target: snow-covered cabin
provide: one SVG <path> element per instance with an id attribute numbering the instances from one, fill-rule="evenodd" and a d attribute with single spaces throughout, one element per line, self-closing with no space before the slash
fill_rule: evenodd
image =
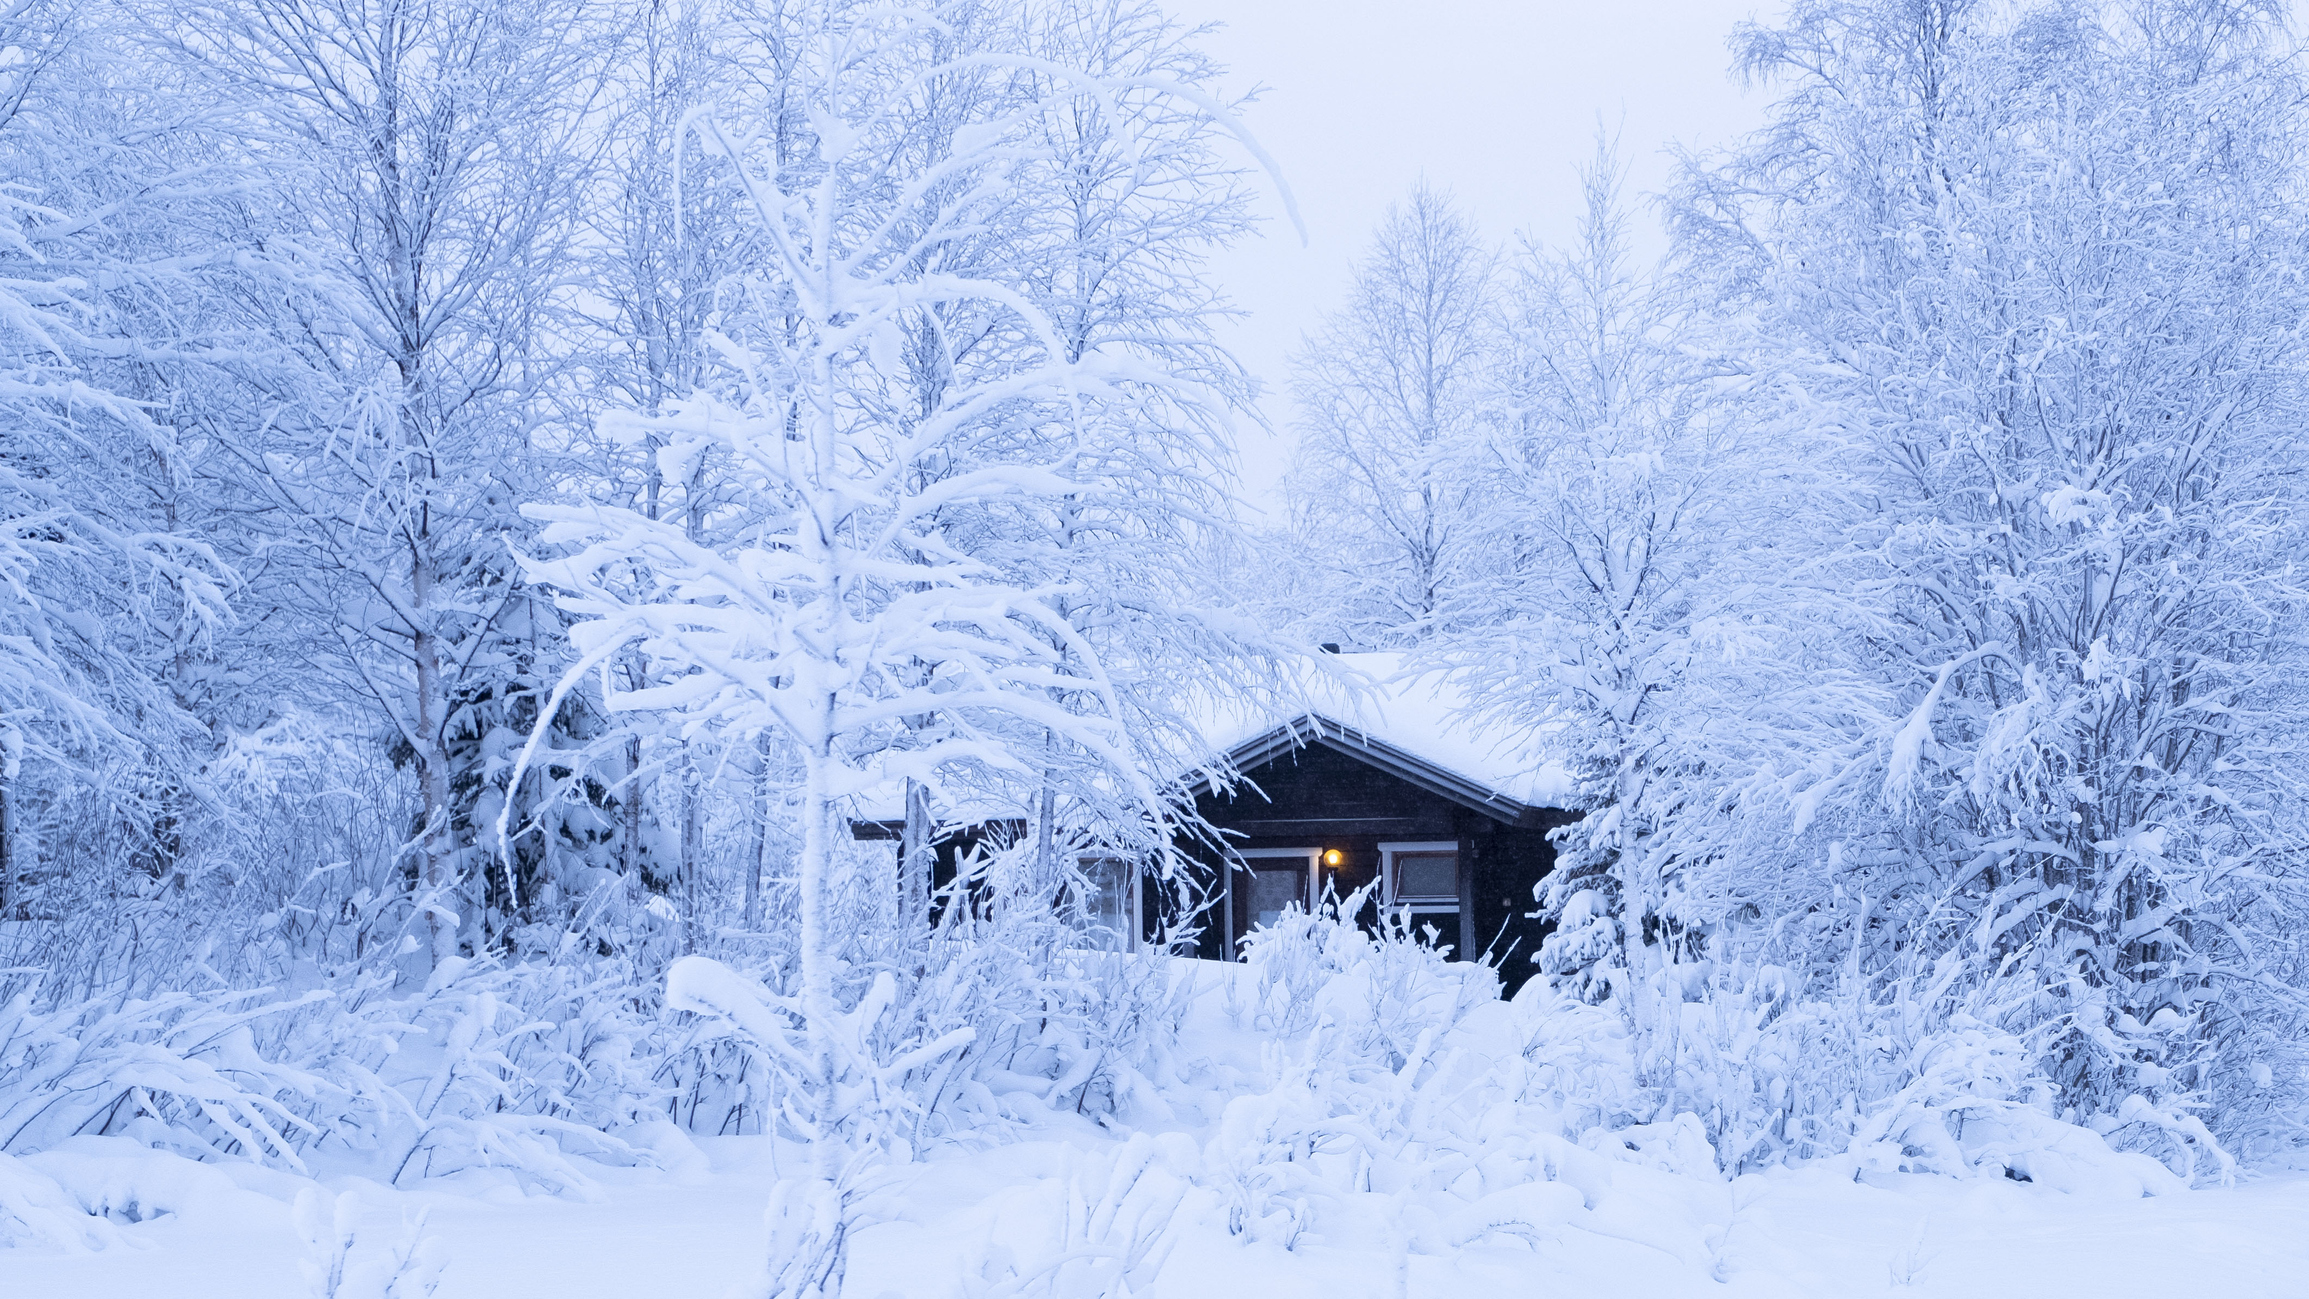
<path id="1" fill-rule="evenodd" d="M 1181 781 L 1194 780 L 1196 809 L 1225 838 L 1226 850 L 1192 849 L 1218 885 L 1198 915 L 1171 915 L 1172 899 L 1121 860 L 1085 860 L 1085 872 L 1103 888 L 1092 909 L 1104 927 L 1136 944 L 1166 929 L 1199 928 L 1198 956 L 1228 960 L 1243 935 L 1286 909 L 1376 884 L 1369 904 L 1408 908 L 1462 959 L 1491 953 L 1511 989 L 1526 977 L 1544 927 L 1533 918 L 1534 887 L 1555 864 L 1547 831 L 1572 819 L 1563 810 L 1571 785 L 1561 761 L 1547 751 L 1546 736 L 1495 724 L 1470 705 L 1447 671 L 1410 672 L 1399 654 L 1341 654 L 1326 665 L 1347 671 L 1313 673 L 1288 711 L 1246 714 L 1238 707 L 1213 707 L 1199 723 L 1206 752 L 1182 767 Z M 966 825 L 941 827 L 940 875 L 950 879 L 956 858 L 983 830 Z M 896 822 L 879 819 L 857 825 L 861 837 L 896 837 Z M 1182 773 L 1233 772 L 1231 781 Z"/>

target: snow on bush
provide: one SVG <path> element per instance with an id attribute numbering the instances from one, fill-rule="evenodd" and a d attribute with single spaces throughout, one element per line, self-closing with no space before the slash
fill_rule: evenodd
<path id="1" fill-rule="evenodd" d="M 982 1138 L 1056 1109 L 1144 1124 L 1169 1121 L 1165 1092 L 1177 1082 L 1176 1044 L 1193 979 L 1191 968 L 1163 955 L 1098 950 L 1038 892 L 987 892 L 985 880 L 1015 876 L 986 868 L 945 892 L 946 920 L 918 952 L 866 943 L 853 948 L 836 998 L 833 1112 L 843 1117 L 834 1139 L 847 1146 L 885 1150 L 900 1158 L 940 1138 Z M 667 1009 L 678 1012 L 667 1064 L 685 1080 L 688 1126 L 695 1131 L 776 1131 L 797 1139 L 814 1140 L 812 1088 L 825 1085 L 804 1063 L 800 1038 L 805 1012 L 794 993 L 791 967 L 744 968 L 701 956 L 681 958 L 668 971 Z"/>
<path id="2" fill-rule="evenodd" d="M 1483 970 L 1444 962 L 1426 940 L 1398 925 L 1367 932 L 1352 923 L 1353 904 L 1287 915 L 1245 939 L 1248 967 L 1233 974 L 1221 1007 L 1234 1024 L 1264 1036 L 1262 1076 L 1234 1090 L 1202 1152 L 1196 1184 L 1217 1193 L 1228 1232 L 1292 1249 L 1302 1240 L 1395 1239 L 1409 1253 L 1445 1254 L 1478 1242 L 1535 1244 L 1569 1231 L 1606 1230 L 1594 1213 L 1607 1197 L 1674 1195 L 1754 1169 L 1807 1161 L 1862 1177 L 1914 1173 L 2033 1181 L 2052 1191 L 2116 1196 L 2170 1193 L 2186 1183 L 2149 1156 L 2113 1150 L 2097 1133 L 2056 1117 L 2025 1042 L 1963 1015 L 1921 1030 L 1903 1047 L 1861 1031 L 1868 1020 L 1832 1003 L 1800 1004 L 1771 989 L 1690 989 L 1670 1078 L 1645 1078 L 1620 1014 L 1535 980 L 1509 1004 L 1465 992 L 1467 980 L 1487 987 Z M 1384 1031 L 1406 1000 L 1431 1009 L 1408 1044 Z M 1297 1036 L 1279 1033 L 1285 989 L 1307 1007 L 1287 1021 Z M 1678 1104 L 1705 1098 L 1705 1114 Z"/>
<path id="3" fill-rule="evenodd" d="M 1145 1292 L 1177 1244 L 1179 1228 L 1196 1217 L 1194 1200 L 1209 1198 L 1195 1183 L 1199 1158 L 1191 1141 L 1177 1134 L 1158 1138 L 1136 1133 L 1120 1144 L 1097 1151 L 1066 1150 L 1052 1176 L 995 1197 L 980 1211 L 985 1217 L 984 1243 L 964 1266 L 959 1293 L 966 1299 L 1124 1295 Z"/>
<path id="4" fill-rule="evenodd" d="M 647 1158 L 612 1133 L 657 1111 L 650 1078 L 633 1058 L 633 1040 L 648 1031 L 599 975 L 571 969 L 465 967 L 412 997 L 392 998 L 385 976 L 348 977 L 345 987 L 287 996 L 257 992 L 118 997 L 38 1008 L 35 985 L 18 992 L 0 1013 L 0 1151 L 36 1151 L 82 1135 L 119 1135 L 195 1158 L 246 1160 L 304 1173 L 323 1155 L 391 1183 L 487 1168 L 558 1193 L 587 1194 L 592 1181 L 569 1156 L 576 1152 L 626 1163 Z"/>
<path id="5" fill-rule="evenodd" d="M 0 1152 L 0 1247 L 42 1247 L 73 1251 L 107 1248 L 120 1239 L 111 1222 L 75 1200 L 54 1180 L 14 1156 Z"/>
<path id="6" fill-rule="evenodd" d="M 447 1261 L 438 1240 L 423 1233 L 428 1211 L 421 1209 L 380 1244 L 374 1244 L 359 1226 L 360 1199 L 352 1192 L 331 1196 L 312 1186 L 298 1193 L 291 1216 L 309 1254 L 302 1267 L 315 1299 L 426 1299 L 435 1293 Z"/>

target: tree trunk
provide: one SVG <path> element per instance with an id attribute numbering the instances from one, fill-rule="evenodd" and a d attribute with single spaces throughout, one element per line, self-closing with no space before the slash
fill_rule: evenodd
<path id="1" fill-rule="evenodd" d="M 905 813 L 900 844 L 902 922 L 909 938 L 918 945 L 927 938 L 935 856 L 932 846 L 929 789 L 920 782 L 908 778 L 905 785 Z"/>
<path id="2" fill-rule="evenodd" d="M 20 918 L 19 913 L 22 909 L 15 869 L 16 858 L 13 849 L 13 828 L 10 815 L 9 788 L 5 778 L 0 778 L 0 920 Z"/>
<path id="3" fill-rule="evenodd" d="M 1056 847 L 1054 840 L 1055 802 L 1055 789 L 1047 782 L 1041 791 L 1037 824 L 1037 843 L 1036 860 L 1038 901 L 1054 901 L 1059 880 Z"/>
<path id="4" fill-rule="evenodd" d="M 767 829 L 772 809 L 771 747 L 766 733 L 757 740 L 757 767 L 753 808 L 752 840 L 744 886 L 742 924 L 747 933 L 759 933 L 763 923 L 763 903 L 762 884 L 767 862 Z"/>
<path id="5" fill-rule="evenodd" d="M 687 740 L 682 745 L 682 808 L 683 818 L 681 852 L 683 951 L 692 954 L 701 948 L 704 939 L 703 910 L 705 891 L 702 884 L 703 854 L 702 802 L 703 794 Z M 685 534 L 693 544 L 702 540 L 705 503 L 702 498 L 707 456 L 700 455 L 686 485 Z"/>
<path id="6" fill-rule="evenodd" d="M 846 1149 L 833 1034 L 836 1028 L 835 937 L 829 912 L 834 862 L 831 736 L 823 736 L 821 746 L 805 753 L 804 834 L 797 874 L 800 941 L 800 999 L 805 1035 L 805 1086 L 812 1168 L 807 1179 L 796 1179 L 798 1195 L 775 1194 L 770 1212 L 773 1240 L 793 1230 L 811 1242 L 803 1257 L 772 1258 L 773 1293 L 839 1295 L 845 1270 L 849 1215 L 842 1183 Z"/>
<path id="7" fill-rule="evenodd" d="M 428 969 L 438 968 L 444 960 L 457 954 L 460 915 L 449 906 L 455 885 L 448 755 L 445 742 L 447 700 L 443 696 L 439 638 L 429 624 L 430 573 L 418 543 L 411 541 L 412 601 L 418 622 L 413 637 L 417 692 L 415 754 L 419 771 L 424 825 L 420 843 L 421 865 L 421 895 L 426 913 Z"/>
<path id="8" fill-rule="evenodd" d="M 642 794 L 642 746 L 639 736 L 629 737 L 626 745 L 627 777 L 620 803 L 620 874 L 626 880 L 637 880 L 641 867 L 645 804 Z"/>
<path id="9" fill-rule="evenodd" d="M 679 865 L 682 919 L 682 949 L 685 954 L 697 953 L 704 944 L 704 917 L 705 891 L 702 880 L 703 858 L 703 795 L 687 743 L 683 747 L 680 775 L 682 807 L 681 859 Z"/>
<path id="10" fill-rule="evenodd" d="M 834 801 L 828 796 L 830 755 L 814 754 L 810 756 L 804 803 L 804 839 L 798 873 L 799 959 L 811 1099 L 812 1151 L 816 1173 L 830 1182 L 838 1176 L 841 1162 L 837 1132 L 840 1116 L 835 1095 L 832 1033 L 837 1009 L 833 977 L 832 927 L 829 914 L 831 862 L 830 826 Z"/>

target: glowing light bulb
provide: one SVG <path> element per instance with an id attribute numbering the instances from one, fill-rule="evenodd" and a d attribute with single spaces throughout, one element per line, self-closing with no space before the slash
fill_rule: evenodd
<path id="1" fill-rule="evenodd" d="M 1343 863 L 1344 855 L 1340 850 L 1332 849 L 1325 852 L 1322 859 L 1325 866 L 1337 867 Z"/>

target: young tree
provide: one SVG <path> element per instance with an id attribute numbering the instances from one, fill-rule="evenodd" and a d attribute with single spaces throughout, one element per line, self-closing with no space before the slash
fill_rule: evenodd
<path id="1" fill-rule="evenodd" d="M 1508 283 L 1490 435 L 1467 445 L 1452 472 L 1480 481 L 1488 507 L 1470 541 L 1485 561 L 1467 566 L 1450 619 L 1459 627 L 1447 652 L 1487 708 L 1558 732 L 1585 770 L 1584 821 L 1565 833 L 1543 908 L 1560 926 L 1534 956 L 1551 976 L 1591 1001 L 1613 996 L 1641 1022 L 1645 992 L 1681 944 L 1666 899 L 1676 872 L 1658 855 L 1648 822 L 1674 808 L 1673 782 L 1712 706 L 1707 642 L 1737 610 L 1741 585 L 1727 562 L 1757 488 L 1725 408 L 1706 402 L 1707 366 L 1694 357 L 1688 311 L 1663 279 L 1631 264 L 1617 159 L 1600 139 L 1595 160 L 1581 173 L 1586 209 L 1573 249 L 1526 248 Z"/>
<path id="2" fill-rule="evenodd" d="M 593 216 L 577 347 L 587 356 L 571 399 L 587 424 L 605 408 L 661 415 L 671 402 L 696 391 L 711 368 L 707 333 L 724 282 L 740 271 L 748 242 L 741 187 L 712 165 L 688 117 L 724 101 L 750 103 L 780 95 L 775 42 L 754 46 L 727 33 L 736 14 L 718 5 L 660 0 L 647 4 L 616 68 L 615 110 Z M 709 768 L 723 765 L 678 727 L 655 727 L 645 715 L 629 713 L 596 742 L 614 747 L 620 869 L 628 876 L 667 883 L 678 896 L 683 951 L 698 949 L 708 911 L 703 885 Z M 635 442 L 601 441 L 589 495 L 676 522 L 702 542 L 709 517 L 728 516 L 736 489 L 724 476 L 725 461 L 711 445 L 646 429 Z M 761 839 L 778 793 L 761 779 L 784 764 L 775 749 L 756 752 L 752 820 Z M 648 684 L 658 669 L 636 649 L 615 666 L 629 690 Z M 759 927 L 763 840 L 748 867 L 746 928 Z M 662 817 L 672 834 L 653 834 Z"/>
<path id="3" fill-rule="evenodd" d="M 700 532 L 638 509 L 576 504 L 531 507 L 573 555 L 532 565 L 586 621 L 573 631 L 593 673 L 636 646 L 667 670 L 639 690 L 603 682 L 611 708 L 668 709 L 735 745 L 771 735 L 801 757 L 798 1016 L 807 1051 L 807 1106 L 793 1117 L 818 1161 L 787 1207 L 816 1242 L 795 1252 L 782 1291 L 829 1287 L 840 1271 L 844 1145 L 873 1137 L 874 1112 L 845 1104 L 835 903 L 842 888 L 844 817 L 860 793 L 910 778 L 936 790 L 1064 790 L 1111 846 L 1144 853 L 1167 872 L 1173 808 L 1147 767 L 1118 675 L 1159 662 L 1144 639 L 1119 637 L 1131 617 L 1156 621 L 1181 522 L 1202 508 L 1190 467 L 1207 463 L 1216 397 L 1174 370 L 1160 324 L 1133 334 L 1110 292 L 1054 273 L 1049 258 L 1101 250 L 1099 238 L 1078 238 L 1084 213 L 1130 214 L 1127 201 L 1055 207 L 1048 178 L 1122 156 L 1143 165 L 1188 119 L 1087 140 L 1065 123 L 1095 114 L 1144 125 L 1118 102 L 1150 90 L 1196 103 L 1191 85 L 1038 58 L 998 12 L 966 3 L 911 10 L 826 0 L 784 11 L 751 34 L 773 44 L 781 94 L 752 118 L 699 115 L 693 125 L 747 191 L 759 257 L 723 288 L 714 373 L 699 393 L 618 425 L 721 455 L 741 493 Z M 1114 572 L 1135 555 L 1144 605 L 1104 605 Z M 1229 233 L 1189 221 L 1167 235 L 1174 250 Z M 1131 174 L 1109 170 L 1094 185 L 1129 185 Z"/>

